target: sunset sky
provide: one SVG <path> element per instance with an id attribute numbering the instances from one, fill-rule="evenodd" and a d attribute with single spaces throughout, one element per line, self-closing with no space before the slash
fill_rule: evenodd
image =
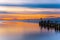
<path id="1" fill-rule="evenodd" d="M 7 19 L 5 20 L 9 19 L 7 20 L 20 19 L 38 19 L 43 18 L 56 17 L 60 17 L 60 14 L 58 13 L 53 13 L 56 12 L 60 12 L 60 9 L 52 9 L 48 8 L 50 9 L 44 8 L 31 8 L 23 7 L 19 7 L 7 6 L 0 6 L 0 12 L 3 12 L 1 13 L 0 14 L 0 19 Z M 52 13 L 39 13 L 42 12 L 46 12 L 44 11 L 49 12 L 54 12 Z M 7 13 L 4 13 L 5 12 Z"/>
<path id="2" fill-rule="evenodd" d="M 59 10 L 60 6 L 59 3 L 60 5 L 60 0 L 0 0 L 0 15 L 1 15 L 0 19 L 16 19 L 14 18 L 19 19 L 37 19 L 42 18 L 46 17 L 44 18 L 49 17 L 53 17 L 51 16 L 56 17 L 60 17 L 60 16 L 55 16 L 57 15 L 55 14 L 60 15 L 60 13 L 54 13 L 55 12 L 60 12 L 60 8 Z M 42 12 L 48 12 L 47 13 L 40 13 Z M 49 12 L 50 12 L 54 12 L 52 13 L 54 14 L 50 13 Z M 57 6 L 57 4 L 58 4 L 58 5 Z M 59 6 L 59 7 L 58 8 L 58 6 Z M 6 13 L 7 13 L 7 14 L 6 15 Z M 48 15 L 47 16 L 47 14 L 48 14 Z"/>

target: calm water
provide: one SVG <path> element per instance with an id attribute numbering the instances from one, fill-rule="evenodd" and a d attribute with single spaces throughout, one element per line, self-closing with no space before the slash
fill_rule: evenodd
<path id="1" fill-rule="evenodd" d="M 0 40 L 60 40 L 60 32 L 55 32 L 53 29 L 48 31 L 49 30 L 42 28 L 44 29 L 40 29 L 39 23 L 29 22 L 17 21 L 0 21 Z"/>

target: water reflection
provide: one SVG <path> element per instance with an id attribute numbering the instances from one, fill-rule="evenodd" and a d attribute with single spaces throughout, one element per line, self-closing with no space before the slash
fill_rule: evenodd
<path id="1" fill-rule="evenodd" d="M 37 23 L 31 23 L 25 22 L 21 22 L 9 21 L 1 21 L 0 24 L 0 39 L 3 40 L 23 40 L 24 36 L 23 35 L 27 33 L 37 32 L 41 31 L 40 30 Z"/>
<path id="2" fill-rule="evenodd" d="M 29 22 L 31 23 L 27 22 L 23 22 L 19 21 L 21 22 L 17 21 L 16 22 L 14 21 L 1 21 L 0 24 L 0 39 L 3 40 L 59 40 L 60 33 L 59 32 L 55 32 L 54 30 L 47 31 L 49 30 L 43 28 L 42 30 L 39 26 L 39 23 L 35 23 Z"/>

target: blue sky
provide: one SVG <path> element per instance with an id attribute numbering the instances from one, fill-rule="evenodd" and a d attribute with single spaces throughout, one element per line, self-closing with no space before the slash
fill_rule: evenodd
<path id="1" fill-rule="evenodd" d="M 46 4 L 44 3 L 49 4 L 47 3 L 51 4 L 50 3 L 56 4 L 60 4 L 60 0 L 0 0 L 0 4 L 22 4 L 29 3 L 40 4 Z"/>
<path id="2" fill-rule="evenodd" d="M 59 10 L 60 6 L 60 0 L 0 0 L 0 6 L 10 6 L 21 7 L 34 8 L 58 8 Z M 21 5 L 20 6 L 20 4 L 21 4 Z M 32 5 L 31 6 L 31 4 L 32 4 Z"/>

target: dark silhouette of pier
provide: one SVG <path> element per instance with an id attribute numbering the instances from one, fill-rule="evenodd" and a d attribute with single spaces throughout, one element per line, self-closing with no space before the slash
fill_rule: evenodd
<path id="1" fill-rule="evenodd" d="M 54 29 L 56 31 L 60 31 L 60 23 L 59 23 L 56 21 L 52 22 L 54 21 L 49 20 L 45 20 L 41 18 L 39 22 L 39 27 L 40 25 L 41 29 L 43 28 L 47 28 L 49 30 L 50 29 Z"/>

